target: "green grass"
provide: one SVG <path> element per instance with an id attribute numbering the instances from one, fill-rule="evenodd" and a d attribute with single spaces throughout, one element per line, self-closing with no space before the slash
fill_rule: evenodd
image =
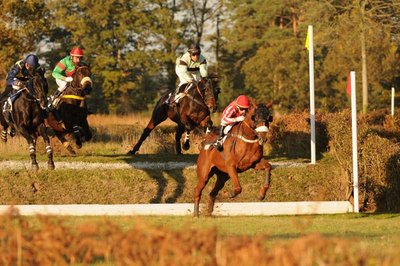
<path id="1" fill-rule="evenodd" d="M 142 223 L 169 228 L 175 230 L 179 230 L 196 229 L 201 230 L 205 229 L 216 228 L 219 236 L 223 238 L 233 236 L 266 236 L 266 246 L 269 247 L 292 240 L 304 235 L 316 233 L 320 234 L 328 238 L 339 238 L 348 241 L 353 241 L 358 248 L 365 247 L 373 254 L 389 255 L 397 254 L 400 243 L 400 214 L 381 214 L 377 215 L 367 214 L 341 214 L 339 215 L 321 215 L 299 216 L 247 217 L 207 217 L 193 218 L 189 216 L 180 217 L 178 216 L 154 216 L 132 217 L 64 217 L 62 218 L 65 225 L 73 227 L 83 223 L 90 223 L 104 219 L 108 219 L 126 231 L 136 223 Z M 37 222 L 35 218 L 31 218 L 31 222 Z"/>

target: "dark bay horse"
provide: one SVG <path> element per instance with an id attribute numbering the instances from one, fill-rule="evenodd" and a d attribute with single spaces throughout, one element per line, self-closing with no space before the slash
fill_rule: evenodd
<path id="1" fill-rule="evenodd" d="M 204 145 L 200 152 L 197 162 L 197 170 L 198 182 L 194 191 L 194 216 L 198 218 L 199 212 L 199 206 L 202 192 L 211 177 L 216 173 L 217 179 L 215 185 L 210 194 L 210 198 L 208 203 L 207 214 L 211 215 L 218 192 L 223 188 L 226 181 L 231 178 L 234 185 L 234 190 L 229 194 L 232 198 L 241 193 L 242 189 L 238 178 L 238 174 L 252 168 L 265 171 L 265 182 L 259 193 L 259 199 L 263 200 L 269 187 L 271 171 L 271 165 L 263 157 L 263 144 L 266 140 L 269 124 L 273 120 L 269 109 L 272 104 L 257 104 L 252 103 L 245 117 L 244 121 L 234 125 L 228 134 L 223 146 L 223 151 L 219 152 L 216 148 L 209 144 L 214 142 L 217 136 L 213 134 L 208 135 L 203 143 L 209 145 Z"/>
<path id="2" fill-rule="evenodd" d="M 73 80 L 70 84 L 68 84 L 61 97 L 58 103 L 56 103 L 56 110 L 49 113 L 47 121 L 48 123 L 54 131 L 57 138 L 61 141 L 63 145 L 70 153 L 75 154 L 75 152 L 70 143 L 69 139 L 74 138 L 77 148 L 81 148 L 83 141 L 89 141 L 93 136 L 87 121 L 88 111 L 85 100 L 85 96 L 90 93 L 92 87 L 91 72 L 88 66 L 84 65 L 77 68 L 73 75 L 72 74 Z M 62 119 L 63 125 L 59 124 L 54 113 L 54 112 L 58 112 L 58 117 Z"/>
<path id="3" fill-rule="evenodd" d="M 46 78 L 39 74 L 36 74 L 25 83 L 25 86 L 16 100 L 14 101 L 11 112 L 10 121 L 5 121 L 4 117 L 3 115 L 0 119 L 4 130 L 7 130 L 8 126 L 11 126 L 25 138 L 28 142 L 32 168 L 36 170 L 39 168 L 36 159 L 36 142 L 39 135 L 44 139 L 48 161 L 48 169 L 54 169 L 55 167 L 53 159 L 53 152 L 49 138 L 46 132 L 46 127 L 44 121 L 45 112 L 44 111 L 47 105 L 47 96 L 48 86 Z"/>
<path id="4" fill-rule="evenodd" d="M 189 135 L 192 130 L 199 125 L 211 128 L 212 122 L 210 114 L 216 111 L 217 107 L 218 95 L 220 93 L 220 89 L 218 86 L 218 79 L 215 77 L 210 77 L 199 83 L 198 86 L 191 86 L 185 94 L 176 105 L 170 105 L 165 102 L 169 97 L 168 93 L 162 96 L 155 106 L 150 120 L 136 144 L 128 154 L 134 155 L 140 148 L 145 139 L 149 136 L 150 132 L 159 124 L 169 118 L 178 125 L 175 137 L 175 146 L 177 154 L 182 154 L 180 139 L 183 133 L 186 132 L 185 139 L 183 145 L 183 149 L 187 151 L 190 147 L 189 140 Z"/>

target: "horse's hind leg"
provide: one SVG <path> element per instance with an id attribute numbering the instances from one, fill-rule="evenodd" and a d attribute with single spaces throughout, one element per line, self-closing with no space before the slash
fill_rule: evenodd
<path id="1" fill-rule="evenodd" d="M 167 110 L 157 109 L 158 108 L 164 108 L 157 105 L 154 110 L 151 118 L 145 129 L 143 131 L 138 141 L 133 148 L 133 149 L 128 152 L 129 155 L 134 155 L 140 148 L 142 144 L 156 126 L 167 119 Z"/>
<path id="2" fill-rule="evenodd" d="M 44 124 L 41 124 L 39 128 L 39 132 L 40 134 L 44 140 L 46 148 L 46 152 L 48 159 L 48 168 L 49 170 L 53 170 L 55 169 L 55 165 L 53 159 L 53 150 L 51 146 L 50 140 L 46 132 L 46 128 Z"/>
<path id="3" fill-rule="evenodd" d="M 200 154 L 199 157 L 197 164 L 197 171 L 198 181 L 196 186 L 194 190 L 194 209 L 193 216 L 198 218 L 199 214 L 199 206 L 202 192 L 209 180 L 213 175 L 214 174 L 210 169 L 209 162 L 205 161 L 209 158 L 205 158 L 204 154 Z"/>
<path id="4" fill-rule="evenodd" d="M 179 155 L 183 154 L 182 153 L 181 142 L 180 142 L 182 135 L 185 131 L 185 127 L 182 125 L 178 124 L 177 130 L 175 136 L 175 143 L 176 153 Z"/>
<path id="5" fill-rule="evenodd" d="M 185 150 L 189 150 L 190 146 L 190 131 L 186 130 L 185 135 L 184 141 L 182 147 Z"/>
<path id="6" fill-rule="evenodd" d="M 214 187 L 210 193 L 209 195 L 210 197 L 208 202 L 207 215 L 211 216 L 212 213 L 214 208 L 215 200 L 219 192 L 224 186 L 227 180 L 229 180 L 229 175 L 226 173 L 222 172 L 218 170 L 216 173 L 217 177 L 217 179 Z"/>

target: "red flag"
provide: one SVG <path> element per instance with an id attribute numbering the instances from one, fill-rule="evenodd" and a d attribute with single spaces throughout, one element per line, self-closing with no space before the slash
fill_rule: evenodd
<path id="1" fill-rule="evenodd" d="M 351 82 L 350 73 L 348 76 L 348 81 L 346 89 L 347 94 L 351 97 Z"/>

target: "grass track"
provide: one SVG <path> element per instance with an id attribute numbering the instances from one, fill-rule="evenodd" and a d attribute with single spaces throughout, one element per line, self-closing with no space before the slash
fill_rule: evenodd
<path id="1" fill-rule="evenodd" d="M 64 224 L 75 228 L 78 224 L 95 222 L 104 219 L 110 220 L 126 231 L 136 223 L 143 223 L 156 226 L 166 227 L 175 230 L 196 229 L 200 230 L 205 229 L 216 228 L 218 233 L 219 237 L 242 236 L 265 236 L 267 240 L 265 244 L 269 247 L 289 241 L 308 234 L 317 233 L 329 238 L 339 238 L 345 240 L 354 242 L 357 248 L 365 248 L 373 254 L 390 255 L 397 254 L 400 243 L 400 214 L 343 214 L 339 215 L 286 216 L 266 217 L 201 217 L 197 219 L 187 216 L 183 217 L 169 216 L 127 217 L 101 217 L 97 218 L 91 217 L 63 217 Z M 31 222 L 36 223 L 36 218 L 31 218 Z"/>

